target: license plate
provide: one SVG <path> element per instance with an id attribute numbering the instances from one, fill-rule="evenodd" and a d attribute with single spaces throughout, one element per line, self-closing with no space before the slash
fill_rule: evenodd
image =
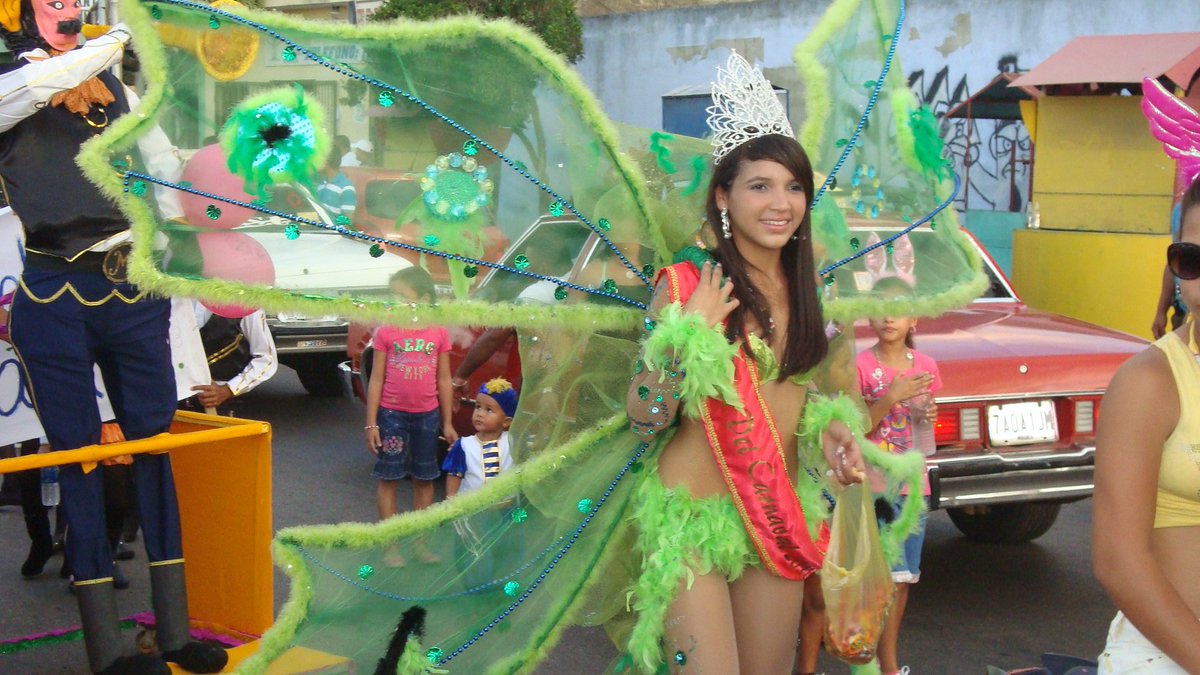
<path id="1" fill-rule="evenodd" d="M 312 340 L 301 340 L 297 341 L 297 347 L 305 348 L 320 347 L 328 345 L 328 341 L 324 339 L 314 339 Z"/>
<path id="2" fill-rule="evenodd" d="M 989 437 L 992 445 L 1001 446 L 1011 446 L 1059 440 L 1057 421 L 1053 401 L 1036 401 L 987 406 Z"/>

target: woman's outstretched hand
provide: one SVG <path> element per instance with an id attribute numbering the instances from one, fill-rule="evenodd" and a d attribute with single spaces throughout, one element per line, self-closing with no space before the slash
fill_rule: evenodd
<path id="1" fill-rule="evenodd" d="M 849 428 L 842 421 L 833 420 L 822 434 L 822 452 L 830 468 L 827 474 L 843 485 L 848 485 L 862 482 L 865 476 L 865 466 L 860 447 Z"/>
<path id="2" fill-rule="evenodd" d="M 711 328 L 722 323 L 739 304 L 739 300 L 731 296 L 733 288 L 732 282 L 726 279 L 724 285 L 721 265 L 705 262 L 701 268 L 699 284 L 684 306 L 684 311 L 699 314 Z"/>

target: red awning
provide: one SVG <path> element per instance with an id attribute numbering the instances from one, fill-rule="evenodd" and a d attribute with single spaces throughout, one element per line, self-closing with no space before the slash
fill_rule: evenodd
<path id="1" fill-rule="evenodd" d="M 1078 37 L 1033 69 L 1017 78 L 1010 86 L 1021 87 L 1073 84 L 1109 83 L 1118 84 L 1140 84 L 1144 77 L 1166 77 L 1182 89 L 1187 89 L 1200 66 L 1200 32 Z"/>

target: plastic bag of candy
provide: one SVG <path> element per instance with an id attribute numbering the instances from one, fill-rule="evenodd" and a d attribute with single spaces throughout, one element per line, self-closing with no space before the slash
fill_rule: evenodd
<path id="1" fill-rule="evenodd" d="M 828 651 L 845 662 L 858 665 L 869 663 L 874 657 L 894 594 L 894 587 L 889 566 L 881 548 L 872 495 L 863 485 L 857 484 L 844 489 L 832 514 L 829 547 L 820 573 L 826 608 L 826 628 L 825 643 Z"/>

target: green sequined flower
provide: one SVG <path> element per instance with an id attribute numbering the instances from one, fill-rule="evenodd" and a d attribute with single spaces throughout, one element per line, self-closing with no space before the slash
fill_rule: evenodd
<path id="1" fill-rule="evenodd" d="M 577 505 L 577 509 L 582 513 L 589 513 L 592 509 L 593 503 L 591 499 L 585 498 L 579 501 Z"/>
<path id="2" fill-rule="evenodd" d="M 469 265 L 463 268 L 463 275 L 467 278 L 475 278 L 478 274 L 479 271 L 477 266 Z"/>
<path id="3" fill-rule="evenodd" d="M 359 569 L 357 574 L 360 579 L 365 580 L 372 576 L 375 570 L 371 565 L 365 564 L 359 567 Z"/>
<path id="4" fill-rule="evenodd" d="M 519 524 L 527 520 L 528 516 L 528 512 L 523 508 L 519 507 L 514 509 L 511 515 L 512 522 Z"/>
<path id="5" fill-rule="evenodd" d="M 146 192 L 146 182 L 139 180 L 133 183 L 130 190 L 132 194 L 139 197 L 143 196 Z"/>
<path id="6" fill-rule="evenodd" d="M 522 254 L 517 256 L 514 260 L 514 266 L 520 270 L 524 270 L 528 268 L 530 264 L 528 257 Z"/>
<path id="7" fill-rule="evenodd" d="M 443 658 L 444 654 L 442 649 L 436 647 L 429 649 L 426 653 L 426 659 L 431 663 L 435 664 Z"/>
<path id="8" fill-rule="evenodd" d="M 220 218 L 221 214 L 221 210 L 217 205 L 211 204 L 206 207 L 206 215 L 209 219 L 216 220 Z"/>
<path id="9" fill-rule="evenodd" d="M 369 255 L 374 258 L 380 257 L 385 253 L 384 249 L 381 245 L 377 244 L 373 244 L 369 250 Z"/>
<path id="10" fill-rule="evenodd" d="M 611 224 L 609 220 L 605 218 L 600 218 L 597 223 L 598 226 L 601 230 L 608 231 L 611 229 Z"/>
<path id="11" fill-rule="evenodd" d="M 391 108 L 395 103 L 395 95 L 390 91 L 383 91 L 378 96 L 378 103 L 385 108 Z"/>
<path id="12" fill-rule="evenodd" d="M 490 204 L 494 186 L 486 167 L 481 165 L 472 157 L 455 152 L 439 157 L 425 169 L 425 174 L 420 183 L 423 194 L 422 198 L 429 212 L 441 221 L 454 222 L 465 220 L 481 208 Z"/>
<path id="13" fill-rule="evenodd" d="M 520 589 L 520 584 L 514 581 L 510 581 L 505 584 L 503 588 L 506 595 L 510 597 L 515 597 L 519 593 Z"/>
<path id="14" fill-rule="evenodd" d="M 568 289 L 564 286 L 558 286 L 554 292 L 554 296 L 556 300 L 561 301 L 565 300 L 568 296 Z"/>
<path id="15" fill-rule="evenodd" d="M 299 226 L 295 223 L 290 223 L 285 227 L 284 232 L 285 237 L 289 240 L 296 240 L 300 235 L 300 231 Z"/>

